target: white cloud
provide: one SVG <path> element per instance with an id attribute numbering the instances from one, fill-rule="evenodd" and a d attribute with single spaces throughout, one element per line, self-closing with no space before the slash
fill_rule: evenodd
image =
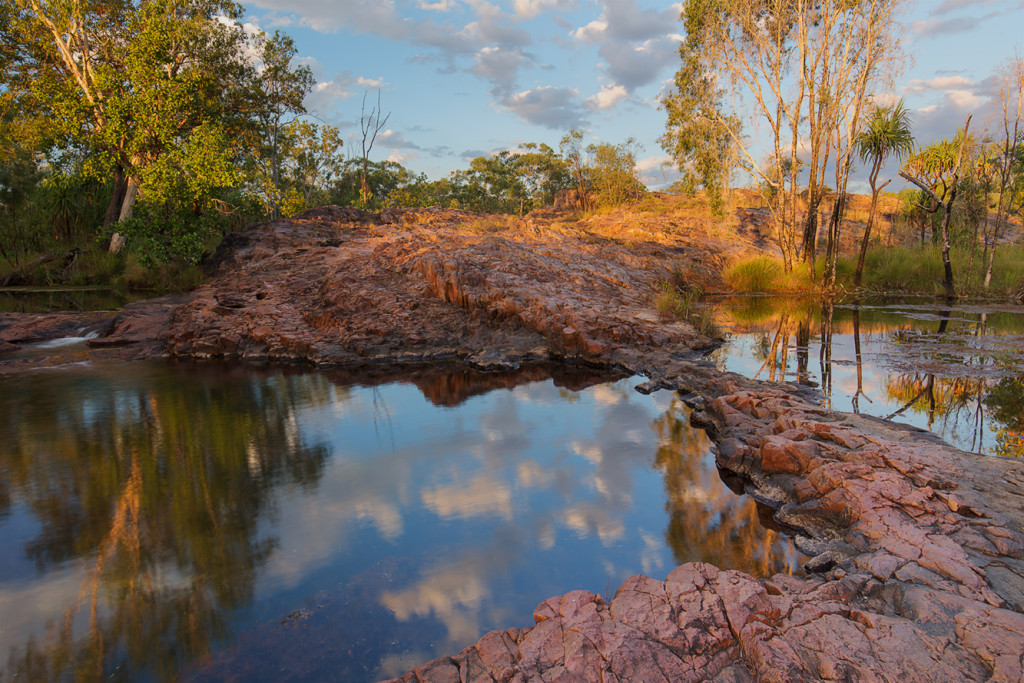
<path id="1" fill-rule="evenodd" d="M 602 68 L 615 84 L 622 86 L 629 92 L 656 79 L 665 67 L 677 61 L 679 41 L 679 4 L 673 5 L 663 10 L 643 9 L 638 7 L 635 0 L 602 0 L 603 11 L 600 17 L 571 32 L 570 36 L 577 41 L 600 45 L 598 53 L 605 63 Z"/>
<path id="2" fill-rule="evenodd" d="M 451 10 L 454 5 L 454 0 L 440 0 L 437 2 L 432 3 L 421 0 L 418 4 L 420 9 L 428 11 L 434 11 L 447 12 Z"/>
<path id="3" fill-rule="evenodd" d="M 475 56 L 470 72 L 491 82 L 492 86 L 491 92 L 495 95 L 506 96 L 514 92 L 520 68 L 527 64 L 528 58 L 521 52 L 515 49 L 511 50 L 496 46 L 482 48 Z"/>
<path id="4" fill-rule="evenodd" d="M 946 92 L 945 97 L 955 106 L 962 109 L 975 109 L 980 107 L 989 100 L 986 98 L 980 97 L 967 90 L 954 89 Z"/>
<path id="5" fill-rule="evenodd" d="M 585 42 L 626 41 L 642 41 L 663 36 L 670 31 L 678 31 L 679 19 L 679 4 L 673 5 L 663 10 L 643 9 L 637 6 L 636 0 L 602 0 L 603 12 L 599 18 L 570 33 L 573 38 Z"/>
<path id="6" fill-rule="evenodd" d="M 333 108 L 336 102 L 345 101 L 354 95 L 360 94 L 369 89 L 379 89 L 386 85 L 384 78 L 371 79 L 356 75 L 348 70 L 335 74 L 332 78 L 318 81 L 314 86 L 312 91 L 306 96 L 305 105 L 311 113 L 321 115 Z M 312 64 L 314 75 L 321 69 L 318 64 Z"/>
<path id="7" fill-rule="evenodd" d="M 618 84 L 622 85 L 630 92 L 655 80 L 660 76 L 663 69 L 678 62 L 678 41 L 667 35 L 657 38 L 649 39 L 641 43 L 635 43 L 612 41 L 603 44 L 599 50 L 599 54 L 605 61 L 604 71 Z"/>
<path id="8" fill-rule="evenodd" d="M 513 4 L 513 8 L 516 15 L 524 19 L 531 19 L 539 14 L 553 10 L 567 9 L 574 4 L 573 0 L 515 0 Z"/>
<path id="9" fill-rule="evenodd" d="M 575 39 L 586 42 L 598 42 L 603 40 L 608 29 L 608 24 L 606 19 L 603 17 L 573 31 L 570 35 Z"/>
<path id="10" fill-rule="evenodd" d="M 515 114 L 526 122 L 558 130 L 563 130 L 581 125 L 583 120 L 577 98 L 577 92 L 574 88 L 543 86 L 515 94 L 501 99 L 500 105 Z"/>
<path id="11" fill-rule="evenodd" d="M 975 82 L 962 76 L 941 76 L 926 81 L 918 79 L 911 80 L 907 85 L 903 87 L 903 91 L 908 94 L 917 93 L 933 90 L 945 90 L 951 88 L 970 86 L 975 85 Z"/>
<path id="12" fill-rule="evenodd" d="M 661 168 L 663 164 L 671 162 L 671 158 L 665 154 L 660 156 L 654 156 L 645 158 L 637 161 L 635 167 L 639 173 L 646 173 L 654 169 Z"/>
<path id="13" fill-rule="evenodd" d="M 629 97 L 626 88 L 620 85 L 603 85 L 599 93 L 587 99 L 584 104 L 588 109 L 597 110 L 605 110 L 613 107 Z"/>

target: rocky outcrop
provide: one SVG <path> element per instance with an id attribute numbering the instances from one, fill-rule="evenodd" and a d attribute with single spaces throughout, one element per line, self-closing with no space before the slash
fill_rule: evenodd
<path id="1" fill-rule="evenodd" d="M 683 320 L 660 318 L 653 304 L 659 288 L 683 262 L 676 241 L 651 242 L 640 249 L 575 228 L 497 217 L 485 217 L 452 210 L 389 211 L 378 217 L 349 209 L 326 207 L 289 220 L 261 226 L 234 240 L 217 257 L 217 273 L 174 313 L 166 343 L 170 354 L 197 357 L 234 357 L 336 363 L 462 359 L 479 368 L 506 369 L 524 361 L 573 358 L 612 364 L 643 350 L 667 348 L 686 351 L 710 343 Z"/>
<path id="2" fill-rule="evenodd" d="M 406 674 L 398 681 L 613 681 L 982 680 L 1021 681 L 1024 673 L 1024 462 L 962 453 L 918 431 L 872 419 L 820 410 L 781 391 L 731 393 L 711 401 L 696 418 L 716 439 L 719 465 L 744 478 L 748 492 L 777 509 L 776 519 L 792 529 L 800 549 L 813 556 L 808 579 L 779 575 L 763 581 L 742 573 L 693 563 L 677 568 L 663 581 L 637 575 L 624 582 L 610 602 L 580 590 L 544 601 L 534 613 L 534 626 L 492 632 L 454 657 L 439 658 Z"/>
<path id="3" fill-rule="evenodd" d="M 572 360 L 627 367 L 653 354 L 682 354 L 711 343 L 683 319 L 659 316 L 654 303 L 663 283 L 684 281 L 712 288 L 720 275 L 724 249 L 706 243 L 700 231 L 655 217 L 613 230 L 604 219 L 594 226 L 549 209 L 523 219 L 481 215 L 449 209 L 391 210 L 376 214 L 340 207 L 323 207 L 290 219 L 251 226 L 245 232 L 229 235 L 208 263 L 209 281 L 190 294 L 134 303 L 116 314 L 100 314 L 102 325 L 94 325 L 89 315 L 59 314 L 61 325 L 40 316 L 9 314 L 0 319 L 0 354 L 22 341 L 52 339 L 86 323 L 96 336 L 89 347 L 117 357 L 165 355 L 198 358 L 232 358 L 309 362 L 321 365 L 458 360 L 484 370 L 509 370 L 526 361 Z"/>

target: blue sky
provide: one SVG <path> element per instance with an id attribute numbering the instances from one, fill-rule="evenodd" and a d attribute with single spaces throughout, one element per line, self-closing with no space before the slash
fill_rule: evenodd
<path id="1" fill-rule="evenodd" d="M 637 0 L 249 0 L 247 22 L 269 32 L 279 27 L 294 38 L 302 61 L 311 67 L 318 83 L 306 104 L 317 117 L 342 129 L 349 155 L 359 147 L 358 124 L 363 94 L 369 91 L 368 108 L 380 90 L 383 111 L 392 113 L 385 132 L 379 136 L 370 158 L 394 160 L 436 179 L 465 166 L 471 158 L 530 142 L 546 142 L 556 149 L 563 134 L 573 127 L 584 130 L 588 140 L 618 143 L 632 136 L 642 145 L 638 166 L 649 186 L 656 187 L 671 179 L 659 166 L 666 158 L 657 142 L 666 120 L 657 103 L 678 67 L 677 51 L 682 32 L 678 4 Z M 975 113 L 972 131 L 988 122 L 994 111 L 994 69 L 1024 48 L 1024 0 L 919 0 L 904 16 L 904 46 L 911 59 L 889 95 L 902 96 L 913 113 L 915 138 L 925 143 L 951 135 L 969 113 Z"/>

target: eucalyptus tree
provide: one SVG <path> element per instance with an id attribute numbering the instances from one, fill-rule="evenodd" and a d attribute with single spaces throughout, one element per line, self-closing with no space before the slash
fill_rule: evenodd
<path id="1" fill-rule="evenodd" d="M 260 194 L 269 218 L 276 219 L 280 216 L 279 205 L 286 192 L 281 175 L 284 161 L 284 148 L 289 140 L 290 126 L 294 125 L 305 110 L 303 99 L 312 88 L 314 80 L 309 67 L 293 64 L 297 51 L 291 38 L 276 31 L 270 39 L 263 40 L 259 54 L 259 64 L 253 83 L 254 100 L 259 106 L 254 107 L 256 124 L 248 132 L 248 147 L 252 150 L 250 157 Z"/>
<path id="2" fill-rule="evenodd" d="M 865 228 L 854 279 L 855 286 L 860 286 L 864 265 L 877 208 L 877 202 L 880 192 L 890 183 L 892 178 L 878 186 L 878 177 L 885 162 L 891 155 L 901 158 L 913 151 L 913 138 L 910 128 L 910 116 L 902 101 L 890 107 L 875 106 L 870 113 L 865 128 L 856 137 L 854 142 L 856 150 L 862 162 L 870 163 L 869 178 L 872 193 L 868 218 Z"/>
<path id="3" fill-rule="evenodd" d="M 831 161 L 847 176 L 850 169 L 848 149 L 863 107 L 889 66 L 900 58 L 895 16 L 905 0 L 867 0 L 836 2 L 832 0 L 684 0 L 681 13 L 686 36 L 680 47 L 682 65 L 676 76 L 675 91 L 662 101 L 668 114 L 667 131 L 660 142 L 692 184 L 700 182 L 714 198 L 729 179 L 729 149 L 735 149 L 741 167 L 764 187 L 787 271 L 799 258 L 812 263 L 816 253 L 817 209 L 823 195 L 825 170 Z M 800 216 L 801 167 L 806 175 L 806 208 Z M 766 146 L 765 161 L 758 160 Z"/>

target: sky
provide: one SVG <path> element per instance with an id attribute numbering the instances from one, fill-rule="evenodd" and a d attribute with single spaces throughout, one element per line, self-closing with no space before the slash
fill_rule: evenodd
<path id="1" fill-rule="evenodd" d="M 562 136 L 573 127 L 584 131 L 586 141 L 620 143 L 631 137 L 640 145 L 637 168 L 651 189 L 671 183 L 673 173 L 662 166 L 668 159 L 656 140 L 664 132 L 665 114 L 659 110 L 659 98 L 668 91 L 679 63 L 678 48 L 683 36 L 679 4 L 644 0 L 248 0 L 246 22 L 269 33 L 279 28 L 294 39 L 300 62 L 310 67 L 317 82 L 305 103 L 313 117 L 342 129 L 348 156 L 359 155 L 359 120 L 365 94 L 367 112 L 376 105 L 379 91 L 382 112 L 391 114 L 370 155 L 373 160 L 390 159 L 434 180 L 466 166 L 471 159 L 530 142 L 547 143 L 557 150 Z M 904 49 L 910 58 L 887 96 L 903 98 L 913 117 L 915 139 L 925 144 L 953 135 L 969 113 L 973 113 L 972 131 L 994 121 L 995 69 L 1015 54 L 1024 52 L 1024 0 L 917 0 L 902 17 Z"/>

